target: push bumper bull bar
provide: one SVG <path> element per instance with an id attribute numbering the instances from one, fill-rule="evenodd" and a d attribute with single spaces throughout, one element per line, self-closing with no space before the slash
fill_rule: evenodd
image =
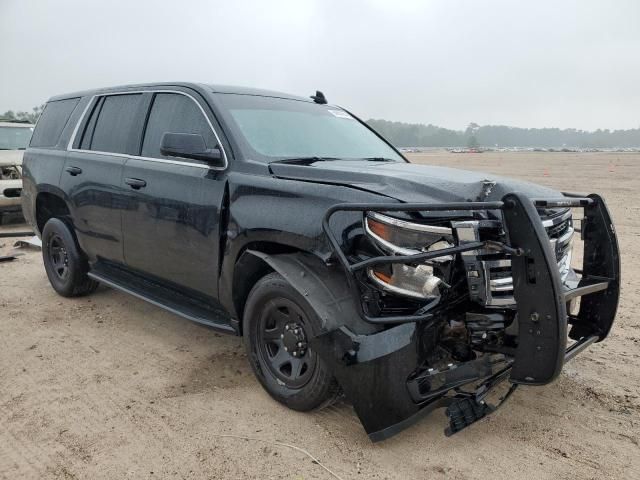
<path id="1" fill-rule="evenodd" d="M 440 256 L 481 248 L 490 248 L 511 254 L 514 290 L 519 328 L 517 347 L 502 356 L 500 362 L 476 361 L 461 363 L 453 371 L 440 373 L 437 378 L 416 377 L 416 371 L 421 363 L 419 337 L 433 317 L 428 308 L 419 309 L 415 314 L 389 317 L 368 315 L 360 304 L 359 314 L 366 322 L 388 325 L 386 330 L 372 335 L 356 335 L 344 327 L 318 336 L 313 342 L 317 350 L 330 365 L 371 439 L 376 442 L 394 435 L 434 409 L 446 406 L 451 422 L 448 433 L 454 433 L 469 424 L 469 418 L 479 419 L 494 409 L 483 402 L 487 392 L 505 379 L 513 384 L 506 397 L 520 384 L 541 385 L 553 381 L 559 374 L 564 364 L 593 343 L 601 341 L 608 335 L 616 314 L 620 284 L 620 259 L 616 234 L 604 200 L 597 195 L 582 196 L 569 193 L 558 199 L 531 199 L 521 194 L 511 193 L 496 202 L 467 202 L 432 204 L 342 204 L 331 207 L 324 216 L 323 227 L 336 256 L 346 273 L 356 298 L 360 298 L 355 275 L 358 270 L 375 264 L 390 263 L 419 263 Z M 438 251 L 406 256 L 381 256 L 353 263 L 348 258 L 330 227 L 330 218 L 338 212 L 424 212 L 431 211 L 452 212 L 501 209 L 508 242 L 474 242 Z M 536 209 L 560 207 L 584 209 L 581 232 L 584 243 L 583 268 L 576 271 L 582 275 L 576 288 L 569 289 L 562 284 L 555 255 Z M 580 297 L 580 309 L 575 315 L 567 311 L 568 302 Z M 416 382 L 427 380 L 427 392 L 417 393 Z M 474 392 L 462 391 L 461 385 L 475 384 Z M 568 347 L 568 339 L 576 341 Z"/>

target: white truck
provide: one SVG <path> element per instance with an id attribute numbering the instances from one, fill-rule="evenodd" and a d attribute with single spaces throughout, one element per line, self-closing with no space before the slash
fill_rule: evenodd
<path id="1" fill-rule="evenodd" d="M 18 122 L 0 122 L 0 226 L 7 218 L 21 216 L 22 167 L 23 152 L 28 145 L 35 125 Z"/>

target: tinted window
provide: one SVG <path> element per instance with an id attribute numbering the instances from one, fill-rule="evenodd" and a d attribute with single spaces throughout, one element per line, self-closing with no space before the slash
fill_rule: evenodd
<path id="1" fill-rule="evenodd" d="M 30 147 L 52 147 L 56 145 L 64 128 L 66 125 L 71 114 L 79 101 L 79 98 L 70 99 L 48 102 L 38 121 L 30 143 Z"/>
<path id="2" fill-rule="evenodd" d="M 199 134 L 203 136 L 207 148 L 215 148 L 217 142 L 211 128 L 199 107 L 192 99 L 184 95 L 167 93 L 160 93 L 155 95 L 152 107 L 147 124 L 141 155 L 154 158 L 167 158 L 160 153 L 161 140 L 164 133 L 186 133 Z"/>
<path id="3" fill-rule="evenodd" d="M 131 153 L 129 140 L 132 129 L 136 128 L 136 115 L 142 98 L 142 94 L 126 94 L 118 95 L 106 96 L 103 101 L 102 107 L 99 111 L 90 142 L 89 150 L 118 153 Z M 92 134 L 88 128 L 84 136 Z"/>
<path id="4" fill-rule="evenodd" d="M 90 149 L 91 143 L 96 122 L 104 101 L 104 97 L 99 97 L 93 108 L 89 119 L 87 123 L 85 128 L 85 132 L 82 137 L 82 140 L 79 147 L 82 149 Z"/>

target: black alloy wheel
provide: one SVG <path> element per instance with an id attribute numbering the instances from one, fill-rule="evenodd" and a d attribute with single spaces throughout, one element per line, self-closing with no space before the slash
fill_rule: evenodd
<path id="1" fill-rule="evenodd" d="M 245 345 L 251 366 L 257 378 L 265 389 L 273 398 L 291 408 L 300 411 L 307 411 L 331 404 L 340 395 L 340 389 L 325 363 L 310 346 L 310 340 L 321 331 L 320 321 L 318 316 L 305 298 L 280 275 L 274 272 L 265 276 L 255 284 L 246 301 L 243 317 L 243 333 Z"/>
<path id="2" fill-rule="evenodd" d="M 317 356 L 309 350 L 307 342 L 308 335 L 306 330 L 309 322 L 305 314 L 295 303 L 288 299 L 280 297 L 270 300 L 265 306 L 260 317 L 260 325 L 258 335 L 258 350 L 263 360 L 275 377 L 282 381 L 288 388 L 301 388 L 309 381 L 314 370 Z"/>
<path id="3" fill-rule="evenodd" d="M 48 240 L 48 244 L 46 249 L 50 265 L 52 266 L 52 270 L 63 283 L 67 278 L 69 274 L 69 258 L 63 241 L 58 234 L 53 234 Z"/>
<path id="4" fill-rule="evenodd" d="M 98 283 L 87 276 L 89 265 L 84 255 L 79 247 L 73 231 L 64 220 L 57 218 L 51 218 L 46 223 L 42 231 L 42 253 L 45 270 L 51 285 L 58 294 L 67 297 L 86 295 L 96 290 Z"/>

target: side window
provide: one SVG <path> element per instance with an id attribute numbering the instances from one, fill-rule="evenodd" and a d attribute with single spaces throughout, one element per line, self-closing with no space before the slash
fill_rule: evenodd
<path id="1" fill-rule="evenodd" d="M 132 130 L 138 128 L 136 124 L 136 116 L 142 98 L 142 94 L 121 94 L 106 96 L 97 104 L 87 125 L 81 144 L 81 148 L 90 150 L 115 153 L 130 153 L 130 140 Z"/>
<path id="2" fill-rule="evenodd" d="M 91 112 L 90 117 L 85 127 L 84 133 L 81 141 L 79 145 L 80 149 L 88 150 L 90 149 L 96 122 L 103 104 L 105 97 L 99 97 Z"/>
<path id="3" fill-rule="evenodd" d="M 30 147 L 52 147 L 57 144 L 61 134 L 68 121 L 71 114 L 80 100 L 79 98 L 68 99 L 48 102 L 38 121 L 30 143 Z"/>
<path id="4" fill-rule="evenodd" d="M 217 143 L 215 136 L 209 124 L 197 104 L 190 98 L 184 95 L 169 93 L 157 93 L 154 98 L 147 124 L 141 155 L 146 157 L 157 158 L 167 158 L 160 153 L 160 145 L 164 133 L 188 133 L 199 134 L 203 136 L 207 148 L 214 148 Z"/>

